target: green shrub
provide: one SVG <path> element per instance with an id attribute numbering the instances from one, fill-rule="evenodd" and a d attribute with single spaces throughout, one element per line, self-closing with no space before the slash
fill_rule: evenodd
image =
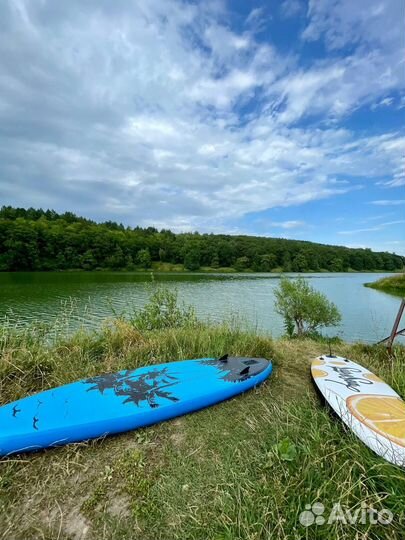
<path id="1" fill-rule="evenodd" d="M 170 291 L 167 289 L 159 288 L 152 295 L 149 302 L 131 321 L 139 330 L 149 330 L 184 327 L 191 327 L 197 325 L 197 319 L 194 308 L 191 306 L 179 305 L 177 291 Z"/>
<path id="2" fill-rule="evenodd" d="M 305 279 L 301 277 L 295 280 L 291 280 L 286 278 L 282 278 L 278 287 L 275 291 L 276 300 L 275 309 L 283 318 L 287 334 L 292 337 L 295 329 L 298 336 L 316 333 L 321 327 L 330 326 L 335 326 L 341 321 L 341 315 L 336 305 L 329 301 L 325 295 L 311 287 Z"/>

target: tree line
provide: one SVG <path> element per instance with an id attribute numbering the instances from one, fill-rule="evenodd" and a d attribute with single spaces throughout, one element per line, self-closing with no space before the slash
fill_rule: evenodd
<path id="1" fill-rule="evenodd" d="M 354 271 L 394 271 L 404 268 L 405 258 L 388 252 L 374 252 L 369 249 L 357 249 L 287 239 L 215 234 L 184 233 L 176 234 L 169 230 L 153 228 L 129 227 L 110 221 L 99 223 L 77 216 L 70 212 L 59 214 L 52 210 L 15 208 L 4 205 L 0 210 L 0 271 L 43 271 L 76 269 L 89 270 L 127 270 L 146 269 L 157 263 L 182 264 L 187 270 L 197 270 L 202 267 L 221 268 L 232 268 L 238 271 L 250 271 L 267 272 L 272 270 L 289 272 L 324 271 L 337 272 Z"/>

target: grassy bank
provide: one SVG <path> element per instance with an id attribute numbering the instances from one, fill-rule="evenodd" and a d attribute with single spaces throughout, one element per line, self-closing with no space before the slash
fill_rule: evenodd
<path id="1" fill-rule="evenodd" d="M 195 273 L 193 272 L 202 273 L 254 273 L 255 271 L 250 268 L 244 269 L 237 269 L 233 267 L 219 267 L 201 266 L 198 270 L 194 271 L 189 270 L 182 264 L 177 264 L 162 262 L 153 262 L 150 270 L 157 272 L 180 272 Z M 384 272 L 388 273 L 387 270 L 382 269 L 368 270 L 356 270 L 349 268 L 344 271 L 346 273 L 379 273 Z M 329 270 L 322 268 L 315 271 L 309 269 L 302 272 L 295 271 L 292 273 L 334 273 Z M 269 271 L 264 271 L 260 270 L 259 272 L 272 274 L 273 273 L 277 274 L 285 272 L 281 266 L 273 268 Z M 141 269 L 138 271 L 148 271 L 148 269 Z"/>
<path id="2" fill-rule="evenodd" d="M 86 270 L 82 268 L 73 268 L 60 271 L 67 272 L 120 272 L 143 273 L 147 272 L 166 273 L 186 273 L 190 274 L 207 273 L 217 273 L 224 274 L 233 273 L 250 274 L 254 273 L 273 274 L 291 273 L 295 274 L 318 273 L 382 273 L 393 273 L 401 270 L 388 271 L 383 269 L 365 270 L 356 270 L 352 268 L 348 268 L 343 271 L 333 271 L 323 268 L 319 268 L 315 271 L 310 269 L 303 271 L 284 270 L 281 266 L 273 268 L 267 271 L 259 270 L 254 270 L 250 268 L 236 268 L 229 266 L 218 267 L 202 266 L 195 270 L 191 270 L 185 267 L 185 265 L 180 263 L 176 264 L 168 262 L 162 262 L 152 262 L 150 267 L 133 266 L 126 268 L 118 269 L 114 269 L 106 267 L 101 267 L 91 270 Z"/>
<path id="3" fill-rule="evenodd" d="M 20 331 L 4 328 L 1 332 L 0 388 L 2 404 L 34 392 L 100 373 L 176 359 L 229 354 L 269 357 L 274 361 L 274 374 L 260 388 L 206 410 L 158 425 L 119 436 L 3 460 L 0 464 L 0 538 L 83 539 L 201 539 L 230 540 L 322 538 L 404 538 L 405 476 L 401 470 L 378 458 L 341 425 L 322 404 L 312 385 L 308 368 L 311 358 L 325 352 L 325 344 L 310 340 L 273 340 L 227 326 L 140 331 L 125 321 L 116 321 L 100 332 L 92 334 L 81 333 L 69 338 L 60 335 L 51 344 L 39 327 Z M 337 501 L 350 510 L 358 509 L 362 503 L 377 509 L 389 508 L 395 515 L 393 525 L 344 525 L 338 522 L 330 525 L 303 527 L 298 518 L 305 505 L 321 501 L 329 512 Z M 384 348 L 342 344 L 335 346 L 335 352 L 355 359 L 380 375 L 401 394 L 405 396 L 405 351 L 398 347 L 393 360 L 388 360 Z"/>
<path id="4" fill-rule="evenodd" d="M 405 297 L 405 274 L 400 274 L 402 275 L 397 275 L 383 278 L 375 282 L 364 284 L 368 287 Z"/>
<path id="5" fill-rule="evenodd" d="M 193 272 L 185 267 L 184 264 L 176 264 L 165 262 L 153 262 L 151 268 L 152 271 L 157 272 Z M 234 273 L 238 271 L 231 267 L 221 267 L 215 268 L 207 266 L 203 266 L 198 269 L 198 272 L 209 273 Z"/>

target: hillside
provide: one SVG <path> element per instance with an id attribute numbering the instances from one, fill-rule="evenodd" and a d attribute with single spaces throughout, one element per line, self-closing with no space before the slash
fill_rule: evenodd
<path id="1" fill-rule="evenodd" d="M 355 249 L 287 239 L 191 233 L 176 234 L 168 230 L 158 230 L 154 228 L 127 227 L 113 222 L 96 223 L 69 212 L 62 214 L 49 210 L 3 207 L 0 211 L 0 271 L 39 271 L 80 269 L 85 270 L 132 270 L 153 268 L 159 270 L 223 270 L 268 272 L 273 270 L 286 272 L 327 271 L 331 272 L 352 271 L 393 271 L 403 269 L 404 257 L 384 252 L 374 252 L 369 249 Z"/>

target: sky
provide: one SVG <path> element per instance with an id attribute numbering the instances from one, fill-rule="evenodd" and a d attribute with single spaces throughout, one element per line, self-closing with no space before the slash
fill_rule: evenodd
<path id="1" fill-rule="evenodd" d="M 2 0 L 0 7 L 0 204 L 68 211 L 99 221 L 114 220 L 130 226 L 154 226 L 179 232 L 190 231 L 284 237 L 405 254 L 405 4 L 403 0 L 68 0 Z"/>

